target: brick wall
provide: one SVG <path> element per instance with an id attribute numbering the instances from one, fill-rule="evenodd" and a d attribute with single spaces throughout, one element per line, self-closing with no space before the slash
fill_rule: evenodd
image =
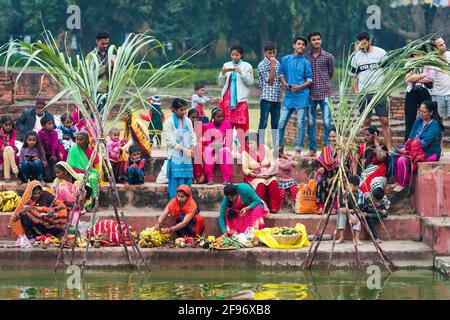
<path id="1" fill-rule="evenodd" d="M 392 96 L 390 99 L 390 115 L 391 119 L 400 120 L 404 120 L 404 95 L 400 95 L 396 96 Z M 291 118 L 286 129 L 285 140 L 287 144 L 295 145 L 296 142 L 298 129 L 297 128 L 297 117 L 295 113 L 294 113 Z M 323 144 L 323 140 L 324 130 L 322 124 L 322 117 L 320 107 L 318 107 L 317 116 L 316 135 L 318 150 Z M 307 132 L 305 132 L 304 148 L 307 149 L 308 145 L 307 141 Z"/>

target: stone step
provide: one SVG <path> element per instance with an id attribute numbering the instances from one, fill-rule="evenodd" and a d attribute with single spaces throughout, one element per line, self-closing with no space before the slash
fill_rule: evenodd
<path id="1" fill-rule="evenodd" d="M 450 255 L 450 218 L 425 217 L 422 218 L 423 242 L 429 246 L 434 250 L 437 255 Z"/>
<path id="2" fill-rule="evenodd" d="M 383 221 L 386 229 L 379 225 L 378 229 L 382 240 L 411 240 L 415 236 L 420 235 L 420 219 L 414 215 L 407 215 L 403 216 L 391 216 Z M 306 214 L 301 215 L 292 213 L 280 213 L 276 214 L 269 214 L 265 219 L 265 223 L 267 227 L 294 227 L 297 223 L 301 223 L 305 225 L 308 234 L 314 234 L 321 217 L 320 215 Z M 144 209 L 128 209 L 124 210 L 128 223 L 136 230 L 140 232 L 147 227 L 150 227 L 156 224 L 158 217 L 162 214 L 162 210 L 148 208 Z M 219 211 L 200 211 L 205 220 L 205 233 L 216 236 L 220 235 L 220 230 L 218 224 Z M 11 239 L 10 231 L 7 227 L 10 213 L 0 213 L 0 239 Z M 337 216 L 332 216 L 326 229 L 326 233 L 332 235 L 336 227 Z M 113 210 L 100 210 L 99 215 L 100 219 L 115 219 Z M 361 239 L 371 239 L 364 230 L 361 234 Z M 352 239 L 351 231 L 346 229 L 346 239 Z M 82 217 L 82 221 L 89 221 L 90 213 Z"/>
<path id="3" fill-rule="evenodd" d="M 152 270 L 180 269 L 214 269 L 218 270 L 231 269 L 273 269 L 300 268 L 310 248 L 306 247 L 299 249 L 269 249 L 263 245 L 258 247 L 233 251 L 211 251 L 203 249 L 185 248 L 181 249 L 165 247 L 161 248 L 141 249 L 142 254 L 149 264 Z M 433 252 L 428 246 L 420 242 L 402 241 L 386 241 L 380 245 L 393 262 L 396 268 L 422 268 L 431 269 L 433 265 Z M 37 248 L 27 249 L 0 249 L 0 269 L 49 269 L 54 267 L 57 260 L 58 249 L 53 247 L 46 249 Z M 89 269 L 112 268 L 123 268 L 129 266 L 123 247 L 103 247 L 99 249 L 89 248 L 86 265 Z M 353 245 L 348 242 L 335 247 L 331 265 L 333 269 L 343 269 L 358 268 Z M 382 262 L 373 245 L 369 241 L 358 247 L 363 267 L 378 265 L 384 270 Z M 319 248 L 312 268 L 327 268 L 332 241 L 324 241 Z M 75 249 L 74 263 L 82 263 L 84 249 Z M 62 269 L 70 263 L 70 250 L 64 250 Z M 6 245 L 12 243 L 7 241 Z"/>

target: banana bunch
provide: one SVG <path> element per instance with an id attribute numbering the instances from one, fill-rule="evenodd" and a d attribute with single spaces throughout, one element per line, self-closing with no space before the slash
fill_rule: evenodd
<path id="1" fill-rule="evenodd" d="M 147 228 L 140 233 L 139 242 L 138 242 L 140 247 L 145 248 L 159 247 L 163 246 L 166 242 L 170 240 L 171 236 L 168 234 L 162 234 L 157 230 L 153 227 L 151 228 Z"/>
<path id="2" fill-rule="evenodd" d="M 12 212 L 17 206 L 21 198 L 16 192 L 12 191 L 3 191 L 5 192 L 0 192 L 0 211 L 7 212 Z"/>

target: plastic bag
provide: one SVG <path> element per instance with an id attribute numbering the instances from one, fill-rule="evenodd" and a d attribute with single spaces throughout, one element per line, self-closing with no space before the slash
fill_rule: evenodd
<path id="1" fill-rule="evenodd" d="M 266 228 L 258 231 L 255 231 L 255 235 L 258 239 L 269 247 L 275 249 L 298 249 L 304 247 L 308 247 L 310 244 L 308 240 L 308 236 L 306 231 L 306 227 L 302 224 L 298 223 L 294 228 L 302 235 L 296 243 L 292 245 L 280 245 L 277 241 L 272 235 L 270 231 L 270 228 Z"/>
<path id="2" fill-rule="evenodd" d="M 167 170 L 168 160 L 165 160 L 160 172 L 157 177 L 156 182 L 156 183 L 161 184 L 166 184 L 168 183 L 167 174 Z"/>
<path id="3" fill-rule="evenodd" d="M 16 246 L 22 248 L 31 248 L 32 246 L 31 242 L 28 239 L 25 235 L 21 235 L 17 238 L 16 242 Z"/>
<path id="4" fill-rule="evenodd" d="M 317 185 L 314 179 L 310 179 L 310 181 L 306 184 L 302 183 L 299 187 L 297 195 L 296 194 L 295 212 L 301 214 L 315 214 L 319 212 L 319 209 L 317 201 Z"/>

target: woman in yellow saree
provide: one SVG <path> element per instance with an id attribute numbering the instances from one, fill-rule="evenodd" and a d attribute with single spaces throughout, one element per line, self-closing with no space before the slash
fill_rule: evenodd
<path id="1" fill-rule="evenodd" d="M 138 145 L 144 158 L 149 159 L 151 155 L 151 150 L 148 129 L 145 123 L 140 119 L 138 117 L 137 113 L 133 113 L 130 117 L 129 113 L 122 118 L 123 126 L 120 139 L 128 141 L 128 143 L 124 146 L 124 150 L 128 150 L 129 147 L 133 145 Z M 119 159 L 119 161 L 127 161 L 127 156 L 124 152 L 124 159 Z"/>

